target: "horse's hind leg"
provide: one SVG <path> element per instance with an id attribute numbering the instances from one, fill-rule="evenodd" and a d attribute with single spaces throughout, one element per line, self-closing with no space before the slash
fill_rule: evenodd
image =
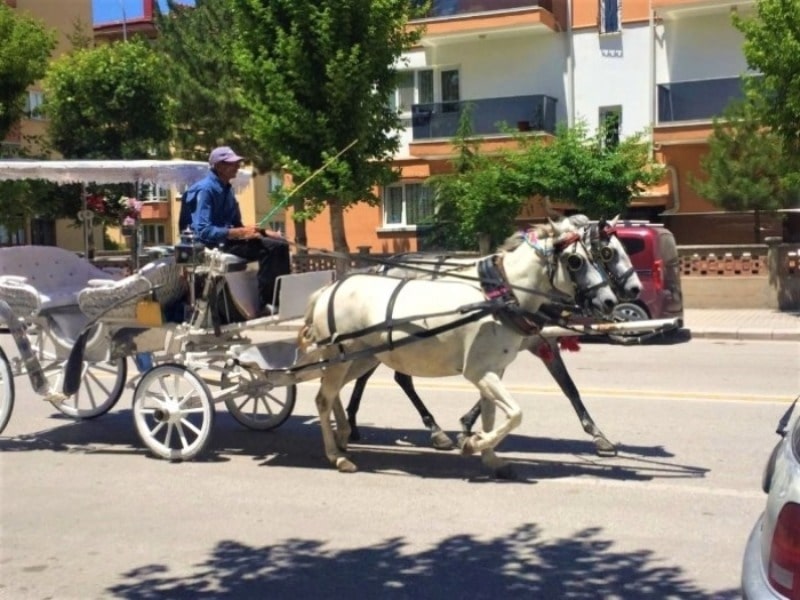
<path id="1" fill-rule="evenodd" d="M 338 395 L 346 379 L 348 364 L 331 366 L 323 374 L 319 390 L 315 400 L 318 409 L 325 453 L 329 461 L 341 472 L 354 472 L 358 468 L 345 455 L 342 446 L 333 429 L 331 421 L 331 412 L 338 402 L 337 417 L 339 417 L 338 410 L 343 414 Z"/>
<path id="2" fill-rule="evenodd" d="M 351 431 L 350 436 L 350 441 L 358 441 L 361 439 L 360 432 L 357 426 L 357 421 L 356 417 L 358 412 L 365 387 L 367 382 L 377 368 L 378 364 L 373 368 L 359 377 L 356 381 L 346 410 L 347 414 L 347 419 L 349 423 Z"/>
<path id="3" fill-rule="evenodd" d="M 414 388 L 412 377 L 396 371 L 394 377 L 396 382 L 406 394 L 416 409 L 422 419 L 423 423 L 431 433 L 431 441 L 434 448 L 438 450 L 450 450 L 456 447 L 454 443 L 440 427 L 436 422 L 433 416 L 428 410 Z"/>
<path id="4" fill-rule="evenodd" d="M 617 452 L 616 448 L 606 437 L 595 423 L 582 401 L 578 390 L 570 376 L 562 359 L 557 340 L 542 340 L 529 350 L 541 359 L 552 376 L 569 400 L 579 419 L 584 431 L 592 437 L 598 456 L 616 456 Z M 541 344 L 547 344 L 550 348 L 550 352 L 540 352 Z"/>

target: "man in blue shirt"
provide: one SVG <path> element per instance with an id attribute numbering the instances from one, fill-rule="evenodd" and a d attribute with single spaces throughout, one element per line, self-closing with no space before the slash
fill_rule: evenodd
<path id="1" fill-rule="evenodd" d="M 257 277 L 260 303 L 266 314 L 274 313 L 278 308 L 272 305 L 276 280 L 278 276 L 290 273 L 290 256 L 288 243 L 279 232 L 260 229 L 255 226 L 245 226 L 242 222 L 241 213 L 230 182 L 236 175 L 244 159 L 227 146 L 214 148 L 209 157 L 210 172 L 206 177 L 191 186 L 184 197 L 182 212 L 191 211 L 191 228 L 199 241 L 212 249 L 218 247 L 223 251 L 251 261 L 259 261 Z M 181 228 L 188 224 L 188 215 L 181 217 Z"/>

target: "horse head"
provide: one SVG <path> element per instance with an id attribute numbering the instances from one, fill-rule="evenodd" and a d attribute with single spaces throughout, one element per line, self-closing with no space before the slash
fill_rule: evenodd
<path id="1" fill-rule="evenodd" d="M 556 261 L 556 267 L 553 271 L 552 281 L 555 288 L 563 292 L 571 289 L 571 295 L 577 303 L 586 305 L 603 314 L 610 314 L 614 307 L 619 301 L 611 287 L 606 272 L 594 258 L 589 248 L 584 242 L 580 232 L 567 230 L 557 236 L 553 242 L 553 251 Z"/>
<path id="2" fill-rule="evenodd" d="M 620 215 L 616 215 L 610 222 L 603 219 L 596 223 L 588 226 L 584 232 L 587 237 L 590 250 L 596 262 L 601 265 L 608 275 L 615 293 L 620 298 L 627 301 L 636 299 L 642 290 L 642 285 L 630 258 L 624 246 L 616 234 L 616 225 Z"/>

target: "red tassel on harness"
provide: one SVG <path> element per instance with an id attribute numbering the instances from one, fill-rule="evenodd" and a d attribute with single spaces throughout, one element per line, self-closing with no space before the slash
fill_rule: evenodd
<path id="1" fill-rule="evenodd" d="M 561 350 L 576 352 L 580 350 L 579 342 L 577 336 L 568 336 L 564 337 L 558 338 L 559 346 Z"/>
<path id="2" fill-rule="evenodd" d="M 536 354 L 540 357 L 539 358 L 545 362 L 549 362 L 553 360 L 554 356 L 553 350 L 548 343 L 540 343 L 536 350 Z"/>

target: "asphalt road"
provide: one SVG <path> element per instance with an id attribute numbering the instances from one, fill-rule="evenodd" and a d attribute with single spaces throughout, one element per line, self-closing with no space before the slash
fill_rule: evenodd
<path id="1" fill-rule="evenodd" d="M 759 488 L 762 469 L 774 441 L 777 420 L 799 390 L 800 344 L 787 342 L 694 341 L 683 344 L 626 348 L 590 343 L 565 359 L 596 422 L 620 450 L 616 458 L 598 458 L 569 407 L 536 358 L 521 355 L 504 379 L 524 410 L 523 423 L 499 448 L 516 466 L 518 482 L 492 481 L 475 457 L 433 451 L 412 407 L 391 380 L 391 372 L 380 369 L 367 389 L 360 415 L 364 443 L 351 447 L 358 474 L 338 474 L 324 459 L 313 400 L 315 384 L 301 384 L 296 412 L 286 424 L 270 434 L 243 430 L 221 407 L 207 459 L 175 464 L 148 457 L 132 426 L 129 391 L 109 415 L 86 423 L 64 419 L 18 378 L 17 408 L 0 441 L 0 596 L 11 599 L 168 598 L 643 598 L 737 598 L 741 556 L 747 535 L 766 501 Z M 420 380 L 419 390 L 440 423 L 451 432 L 476 395 L 462 379 Z"/>

